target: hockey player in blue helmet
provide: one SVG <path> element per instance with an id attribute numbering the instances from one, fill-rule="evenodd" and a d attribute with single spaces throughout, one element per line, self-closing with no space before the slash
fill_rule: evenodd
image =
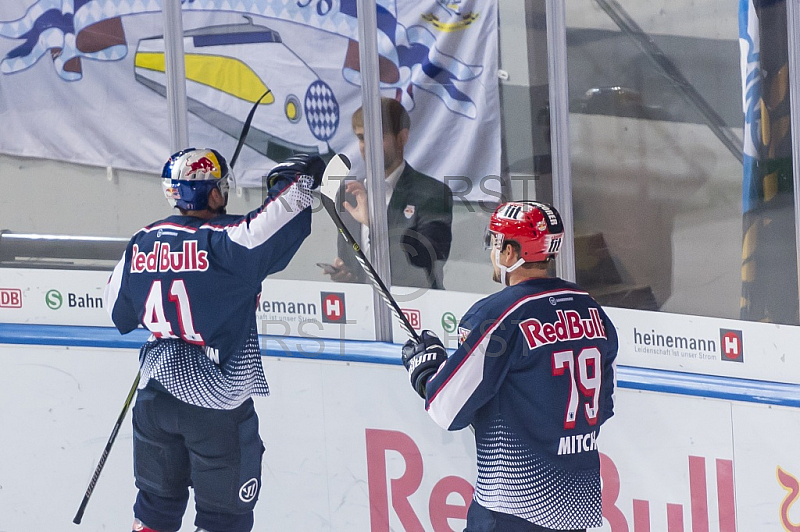
<path id="1" fill-rule="evenodd" d="M 230 181 L 235 181 L 233 174 L 224 157 L 215 150 L 190 148 L 173 154 L 166 162 L 162 171 L 162 186 L 165 196 L 172 207 L 176 207 L 184 211 L 202 211 L 207 209 L 214 213 L 224 214 L 230 186 Z M 218 189 L 221 198 L 213 198 L 225 200 L 222 207 L 217 206 L 218 201 L 211 200 L 215 205 L 209 208 L 209 197 L 213 189 Z"/>
<path id="2" fill-rule="evenodd" d="M 205 532 L 250 532 L 254 526 L 253 512 L 261 487 L 262 443 L 252 397 L 270 393 L 262 366 L 256 326 L 256 307 L 264 277 L 284 269 L 310 231 L 312 190 L 319 185 L 325 164 L 318 156 L 296 155 L 275 166 L 267 175 L 269 188 L 264 205 L 244 216 L 225 214 L 232 172 L 224 157 L 214 149 L 188 149 L 175 153 L 166 161 L 161 178 L 166 199 L 180 212 L 142 228 L 131 238 L 124 254 L 111 275 L 105 291 L 105 306 L 118 330 L 124 334 L 142 326 L 152 334 L 140 351 L 140 380 L 133 415 L 134 478 L 138 491 L 134 506 L 134 532 L 176 532 L 181 526 L 191 486 L 194 490 L 197 530 Z"/>

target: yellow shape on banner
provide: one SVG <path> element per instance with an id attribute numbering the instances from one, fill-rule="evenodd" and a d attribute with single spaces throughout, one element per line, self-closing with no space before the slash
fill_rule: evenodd
<path id="1" fill-rule="evenodd" d="M 294 121 L 298 119 L 299 109 L 295 102 L 291 100 L 288 100 L 285 105 L 285 113 L 287 117 L 290 121 Z"/>
<path id="2" fill-rule="evenodd" d="M 251 103 L 257 102 L 268 88 L 259 77 L 248 65 L 237 59 L 228 57 L 199 54 L 185 54 L 186 79 L 214 88 Z M 135 67 L 160 72 L 165 72 L 164 53 L 140 52 L 135 55 Z M 274 103 L 274 97 L 271 92 L 260 102 L 265 105 Z"/>
<path id="3" fill-rule="evenodd" d="M 470 12 L 460 16 L 455 22 L 444 22 L 439 19 L 440 18 L 432 13 L 426 13 L 421 15 L 422 19 L 432 24 L 434 28 L 442 32 L 449 33 L 460 31 L 469 27 L 474 21 L 478 19 L 480 15 L 479 13 Z M 455 7 L 453 4 L 448 7 Z"/>

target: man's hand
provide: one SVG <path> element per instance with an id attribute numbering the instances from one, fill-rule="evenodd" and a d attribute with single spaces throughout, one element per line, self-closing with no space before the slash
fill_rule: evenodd
<path id="1" fill-rule="evenodd" d="M 297 154 L 274 166 L 267 175 L 267 184 L 270 189 L 277 183 L 282 180 L 292 181 L 299 175 L 310 177 L 313 181 L 311 189 L 316 189 L 320 184 L 325 168 L 325 163 L 322 158 L 317 155 L 301 154 Z"/>
<path id="2" fill-rule="evenodd" d="M 343 202 L 345 210 L 357 221 L 363 225 L 369 226 L 369 218 L 367 193 L 364 184 L 359 181 L 347 181 L 345 185 L 345 192 L 354 196 L 356 201 L 356 206 L 354 207 L 347 201 Z"/>
<path id="3" fill-rule="evenodd" d="M 426 398 L 425 391 L 428 379 L 436 373 L 438 369 L 447 359 L 447 353 L 439 338 L 431 330 L 422 330 L 419 342 L 409 339 L 402 348 L 402 360 L 404 365 L 409 373 L 409 378 L 413 389 L 424 399 Z"/>
<path id="4" fill-rule="evenodd" d="M 332 281 L 339 282 L 357 282 L 357 276 L 351 271 L 340 257 L 336 257 L 331 265 L 334 267 L 335 271 L 331 272 L 326 271 L 323 273 L 330 275 Z"/>

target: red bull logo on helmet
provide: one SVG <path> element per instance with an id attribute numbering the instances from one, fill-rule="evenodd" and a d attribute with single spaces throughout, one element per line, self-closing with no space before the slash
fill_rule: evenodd
<path id="1" fill-rule="evenodd" d="M 198 178 L 203 180 L 212 178 L 219 179 L 222 177 L 220 165 L 214 153 L 209 151 L 190 154 L 185 163 L 182 179 L 193 180 Z"/>
<path id="2" fill-rule="evenodd" d="M 188 162 L 186 175 L 188 176 L 193 175 L 199 172 L 213 172 L 215 169 L 214 163 L 207 157 L 204 156 L 196 161 L 192 162 Z"/>
<path id="3" fill-rule="evenodd" d="M 169 186 L 169 187 L 164 188 L 165 197 L 168 199 L 181 199 L 180 196 L 178 188 L 177 188 L 173 186 Z"/>

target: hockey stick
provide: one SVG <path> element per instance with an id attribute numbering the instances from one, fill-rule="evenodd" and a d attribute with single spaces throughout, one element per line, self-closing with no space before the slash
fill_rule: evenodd
<path id="1" fill-rule="evenodd" d="M 319 189 L 321 203 L 330 216 L 346 243 L 351 246 L 357 259 L 372 283 L 400 323 L 402 327 L 414 341 L 421 342 L 421 338 L 413 328 L 395 300 L 349 231 L 344 224 L 336 210 L 334 200 L 339 187 L 339 181 L 330 177 L 344 177 L 348 175 L 351 165 L 349 159 L 343 154 L 336 154 L 326 166 Z M 475 433 L 474 425 L 470 425 L 470 430 Z"/>
<path id="2" fill-rule="evenodd" d="M 326 167 L 319 190 L 321 202 L 347 244 L 351 246 L 359 263 L 366 273 L 368 278 L 399 321 L 401 326 L 415 341 L 419 342 L 420 338 L 409 322 L 385 285 L 365 255 L 360 247 L 344 224 L 336 209 L 334 200 L 341 181 L 330 177 L 344 177 L 348 175 L 351 165 L 349 159 L 343 154 L 335 154 Z"/>
<path id="3" fill-rule="evenodd" d="M 82 501 L 73 520 L 73 523 L 80 524 L 85 510 L 107 458 L 132 401 L 137 389 L 141 374 L 137 372 L 136 377 L 126 399 L 121 412 L 116 422 L 94 473 L 90 481 Z"/>
<path id="4" fill-rule="evenodd" d="M 229 164 L 230 168 L 233 168 L 238 158 L 245 141 L 251 125 L 252 120 L 257 109 L 262 100 L 272 91 L 269 88 L 254 104 L 249 112 L 244 124 L 236 147 L 233 156 L 232 156 Z"/>
<path id="5" fill-rule="evenodd" d="M 346 243 L 351 246 L 357 259 L 372 283 L 399 321 L 402 327 L 414 341 L 421 342 L 421 338 L 413 328 L 395 300 L 349 231 L 344 224 L 336 210 L 334 200 L 339 187 L 339 182 L 331 177 L 344 177 L 348 175 L 351 165 L 349 159 L 343 154 L 335 154 L 326 167 L 319 189 L 321 203 L 330 216 Z M 469 425 L 470 430 L 475 433 L 474 425 Z"/>

